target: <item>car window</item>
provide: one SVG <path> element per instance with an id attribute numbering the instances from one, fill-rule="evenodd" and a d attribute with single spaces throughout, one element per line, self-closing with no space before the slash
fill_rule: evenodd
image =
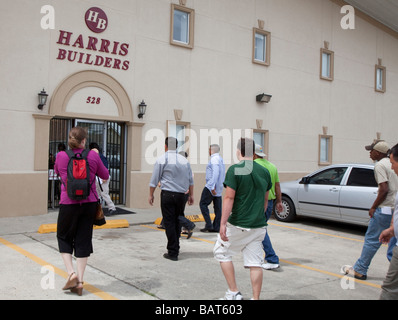
<path id="1" fill-rule="evenodd" d="M 309 184 L 331 185 L 340 185 L 341 182 L 347 169 L 347 167 L 336 167 L 338 168 L 333 168 L 325 170 L 309 178 Z"/>
<path id="2" fill-rule="evenodd" d="M 353 168 L 351 172 L 348 180 L 347 185 L 351 186 L 370 187 L 376 187 L 378 186 L 374 176 L 374 170 L 370 169 L 362 168 Z"/>

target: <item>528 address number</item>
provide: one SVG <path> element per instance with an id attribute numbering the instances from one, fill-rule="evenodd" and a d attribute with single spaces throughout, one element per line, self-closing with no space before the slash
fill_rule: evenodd
<path id="1" fill-rule="evenodd" d="M 99 97 L 94 97 L 88 96 L 90 97 L 87 97 L 86 103 L 89 104 L 100 104 L 101 102 L 101 98 Z"/>

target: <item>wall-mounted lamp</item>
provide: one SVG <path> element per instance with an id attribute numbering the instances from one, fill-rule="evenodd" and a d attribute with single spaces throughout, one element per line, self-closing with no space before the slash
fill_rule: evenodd
<path id="1" fill-rule="evenodd" d="M 139 105 L 139 111 L 138 118 L 142 119 L 146 112 L 147 105 L 145 103 L 143 99 L 142 101 Z"/>
<path id="2" fill-rule="evenodd" d="M 258 102 L 269 103 L 272 97 L 272 95 L 270 95 L 263 93 L 264 94 L 260 94 L 256 96 L 256 101 Z"/>
<path id="3" fill-rule="evenodd" d="M 44 87 L 43 89 L 38 95 L 39 102 L 38 109 L 42 110 L 44 105 L 46 105 L 48 94 L 45 92 Z"/>

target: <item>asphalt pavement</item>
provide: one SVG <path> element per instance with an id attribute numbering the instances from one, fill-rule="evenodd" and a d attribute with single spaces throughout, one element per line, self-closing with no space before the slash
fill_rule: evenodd
<path id="1" fill-rule="evenodd" d="M 58 250 L 55 232 L 38 233 L 39 226 L 56 223 L 58 211 L 54 211 L 38 216 L 28 217 L 0 218 L 0 300 L 122 300 L 163 301 L 216 301 L 224 296 L 227 286 L 219 265 L 211 253 L 218 234 L 200 232 L 205 222 L 198 221 L 191 240 L 182 235 L 179 260 L 175 262 L 163 258 L 166 248 L 166 238 L 164 230 L 158 228 L 154 222 L 161 217 L 160 209 L 137 209 L 123 208 L 136 213 L 112 216 L 107 220 L 123 220 L 128 222 L 127 227 L 95 230 L 93 239 L 94 253 L 89 259 L 84 279 L 84 289 L 82 297 L 61 289 L 66 281 L 67 274 Z M 354 264 L 361 252 L 366 228 L 305 218 L 288 224 L 271 219 L 268 229 L 274 248 L 281 261 L 281 267 L 274 271 L 264 271 L 261 300 L 378 300 L 380 293 L 380 287 L 386 275 L 389 263 L 386 257 L 387 246 L 382 246 L 373 260 L 366 281 L 356 280 L 341 274 L 341 265 Z M 243 268 L 242 257 L 238 255 L 234 261 L 238 286 L 245 299 L 251 299 L 251 289 L 249 271 Z M 184 312 L 184 309 L 167 309 L 164 303 L 152 311 L 164 314 L 168 312 Z M 186 215 L 196 215 L 201 214 L 197 205 L 187 209 Z M 237 314 L 238 310 L 225 310 Z"/>

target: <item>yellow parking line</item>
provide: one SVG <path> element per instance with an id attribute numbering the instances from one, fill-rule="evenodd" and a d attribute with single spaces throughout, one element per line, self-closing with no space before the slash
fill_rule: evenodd
<path id="1" fill-rule="evenodd" d="M 281 262 L 302 268 L 308 270 L 318 272 L 327 275 L 342 279 L 344 277 L 347 275 L 334 273 L 327 271 L 315 268 L 283 259 L 280 259 Z M 372 287 L 376 288 L 381 289 L 381 286 L 370 282 L 357 279 L 353 278 L 349 278 L 351 279 L 357 283 L 359 283 Z M 215 241 L 212 241 L 192 236 L 191 239 L 200 240 L 198 241 L 206 242 L 211 244 L 215 244 Z M 160 231 L 164 231 L 163 229 L 159 229 L 159 228 L 146 225 L 140 225 L 143 227 L 151 229 Z M 293 227 L 289 227 L 280 225 L 274 225 L 277 226 L 286 227 L 288 228 L 311 232 L 313 231 Z M 349 238 L 341 237 L 339 236 L 334 236 L 339 238 L 357 241 L 359 241 L 360 240 Z M 312 232 L 320 234 L 324 235 L 333 236 L 335 235 L 331 235 L 318 232 Z"/>
<path id="2" fill-rule="evenodd" d="M 297 263 L 286 260 L 280 259 L 280 261 L 285 263 L 303 268 L 311 271 L 315 271 L 320 273 L 336 277 L 341 279 L 345 277 L 347 277 L 347 275 L 342 274 L 338 274 L 323 270 L 311 267 Z M 349 277 L 353 280 L 358 283 L 359 283 L 376 288 L 381 289 L 381 286 L 370 282 L 357 279 Z"/>
<path id="3" fill-rule="evenodd" d="M 38 257 L 16 245 L 0 237 L 0 243 L 17 252 L 28 258 L 38 264 L 45 267 L 50 266 L 53 268 L 55 273 L 66 279 L 68 278 L 68 273 L 50 264 L 44 260 Z M 84 289 L 101 298 L 105 300 L 118 300 L 118 299 L 103 291 L 87 283 L 84 284 Z"/>

